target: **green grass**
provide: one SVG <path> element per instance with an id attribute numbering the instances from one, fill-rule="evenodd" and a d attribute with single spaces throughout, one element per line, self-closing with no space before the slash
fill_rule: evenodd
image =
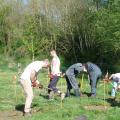
<path id="1" fill-rule="evenodd" d="M 49 101 L 43 97 L 46 96 L 47 92 L 43 90 L 35 89 L 34 90 L 34 97 L 32 105 L 33 109 L 32 107 L 33 110 L 38 110 L 39 111 L 32 114 L 34 115 L 30 118 L 21 118 L 24 120 L 69 120 L 73 120 L 76 118 L 74 117 L 85 115 L 87 116 L 88 120 L 119 120 L 120 118 L 120 113 L 119 115 L 120 109 L 119 93 L 117 93 L 117 100 L 114 102 L 104 101 L 104 86 L 102 82 L 99 82 L 97 92 L 97 98 L 91 98 L 86 96 L 86 95 L 80 98 L 75 98 L 77 97 L 72 96 L 69 98 L 65 98 L 65 100 L 61 103 L 60 97 L 56 96 L 55 95 L 55 99 L 53 101 Z M 16 72 L 9 70 L 5 70 L 0 72 L 0 111 L 11 111 L 15 109 L 15 107 L 22 106 L 20 105 L 24 104 L 25 98 L 20 85 L 18 81 L 17 82 L 14 82 L 13 76 L 18 74 Z M 98 105 L 96 106 L 103 105 L 110 106 L 111 108 L 107 110 L 87 110 L 83 107 L 88 105 Z M 39 76 L 39 79 L 44 86 L 47 86 L 48 84 L 49 79 L 46 76 L 44 72 L 41 72 Z M 64 78 L 62 78 L 59 80 L 58 87 L 64 91 L 65 93 L 66 87 L 66 83 Z M 82 91 L 86 92 L 90 92 L 90 88 L 89 84 L 87 80 L 84 80 Z M 106 86 L 106 98 L 109 98 L 110 96 L 107 91 L 109 91 L 112 89 L 111 88 L 110 84 Z M 82 79 L 80 78 L 78 78 L 78 81 Z M 18 80 L 18 76 L 17 79 Z"/>

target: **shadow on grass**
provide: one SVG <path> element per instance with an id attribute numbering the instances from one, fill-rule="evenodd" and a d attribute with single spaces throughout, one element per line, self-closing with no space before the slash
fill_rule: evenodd
<path id="1" fill-rule="evenodd" d="M 91 97 L 91 93 L 86 92 L 82 92 L 83 95 L 88 95 L 86 96 Z"/>
<path id="2" fill-rule="evenodd" d="M 19 104 L 15 106 L 15 110 L 23 112 L 24 110 L 24 104 Z"/>
<path id="3" fill-rule="evenodd" d="M 113 107 L 117 107 L 116 106 L 120 107 L 120 101 L 116 101 L 116 99 L 109 98 L 105 100 L 109 103 L 111 103 L 109 104 Z"/>
<path id="4" fill-rule="evenodd" d="M 22 104 L 19 104 L 15 106 L 15 110 L 23 112 L 24 110 L 24 106 L 26 105 Z M 37 104 L 33 104 L 31 108 L 33 108 L 39 105 Z"/>
<path id="5" fill-rule="evenodd" d="M 40 94 L 39 96 L 43 97 L 44 99 L 48 99 L 48 95 L 46 95 Z"/>

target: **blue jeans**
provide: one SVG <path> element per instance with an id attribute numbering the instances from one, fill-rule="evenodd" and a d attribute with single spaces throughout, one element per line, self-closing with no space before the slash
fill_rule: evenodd
<path id="1" fill-rule="evenodd" d="M 55 94 L 56 92 L 57 94 L 58 90 L 56 87 L 57 84 L 59 79 L 59 76 L 53 76 L 53 77 L 48 86 L 49 89 L 52 89 L 47 91 L 49 92 L 48 93 L 52 92 L 51 91 L 51 90 L 54 91 Z"/>
<path id="2" fill-rule="evenodd" d="M 94 73 L 91 73 L 89 77 L 90 77 L 90 81 L 91 89 L 91 94 L 96 95 L 96 90 L 98 81 L 100 78 L 102 74 L 103 73 L 98 73 L 92 72 Z"/>

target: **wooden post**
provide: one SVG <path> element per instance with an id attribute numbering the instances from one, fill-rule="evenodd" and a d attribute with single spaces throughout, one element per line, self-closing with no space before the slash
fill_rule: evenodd
<path id="1" fill-rule="evenodd" d="M 17 97 L 16 88 L 16 84 L 17 76 L 15 75 L 14 74 L 13 79 L 14 91 L 15 103 L 17 103 Z"/>
<path id="2" fill-rule="evenodd" d="M 62 91 L 62 86 L 63 88 L 62 83 L 62 76 L 60 79 L 61 83 L 60 81 L 61 85 L 61 93 Z M 61 109 L 63 106 L 63 102 L 61 98 Z"/>
<path id="3" fill-rule="evenodd" d="M 106 87 L 105 86 L 105 80 L 104 83 L 104 108 L 106 108 L 105 101 L 106 96 L 105 91 Z"/>

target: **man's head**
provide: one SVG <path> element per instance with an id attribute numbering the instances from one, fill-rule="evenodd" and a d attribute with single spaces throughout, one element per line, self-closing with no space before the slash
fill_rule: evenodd
<path id="1" fill-rule="evenodd" d="M 43 62 L 43 67 L 49 67 L 50 64 L 48 59 L 45 59 Z"/>
<path id="2" fill-rule="evenodd" d="M 56 51 L 54 50 L 53 49 L 50 53 L 52 57 L 56 56 Z"/>

